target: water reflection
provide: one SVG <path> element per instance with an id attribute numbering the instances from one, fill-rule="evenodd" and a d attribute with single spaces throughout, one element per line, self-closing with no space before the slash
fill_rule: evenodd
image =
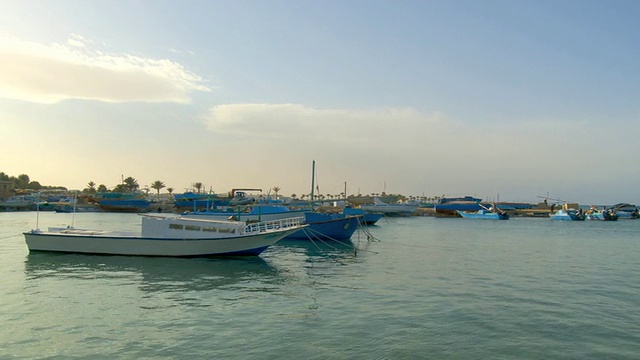
<path id="1" fill-rule="evenodd" d="M 305 256 L 305 262 L 325 263 L 323 262 L 347 262 L 356 257 L 358 249 L 354 243 L 350 241 L 342 241 L 340 242 L 330 241 L 287 240 L 282 240 L 269 250 L 280 253 L 287 252 Z"/>
<path id="2" fill-rule="evenodd" d="M 204 291 L 217 288 L 233 286 L 246 282 L 251 282 L 257 279 L 261 282 L 273 283 L 277 281 L 279 274 L 276 268 L 260 257 L 232 259 L 219 259 L 197 258 L 192 259 L 112 256 L 72 254 L 40 253 L 30 253 L 25 260 L 25 272 L 28 280 L 34 280 L 46 278 L 55 278 L 65 280 L 81 280 L 85 279 L 108 281 L 113 280 L 119 283 L 136 283 L 141 290 L 148 292 L 197 291 Z"/>

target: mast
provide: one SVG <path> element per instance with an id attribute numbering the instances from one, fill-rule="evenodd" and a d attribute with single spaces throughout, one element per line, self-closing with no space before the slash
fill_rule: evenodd
<path id="1" fill-rule="evenodd" d="M 311 195 L 310 193 L 311 202 L 315 201 L 314 200 L 314 196 L 315 178 L 315 160 L 313 160 L 312 163 L 312 175 L 311 180 L 312 178 L 311 185 Z"/>
<path id="2" fill-rule="evenodd" d="M 344 185 L 344 199 L 346 202 L 347 196 L 347 182 L 345 182 Z"/>

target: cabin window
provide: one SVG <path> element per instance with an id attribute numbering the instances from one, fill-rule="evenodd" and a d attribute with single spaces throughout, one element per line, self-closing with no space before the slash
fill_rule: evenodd
<path id="1" fill-rule="evenodd" d="M 212 227 L 204 227 L 203 226 L 202 231 L 207 232 L 217 232 L 217 229 Z"/>
<path id="2" fill-rule="evenodd" d="M 169 224 L 169 229 L 183 230 L 182 229 L 184 228 L 183 225 L 179 224 L 175 224 L 171 223 L 173 224 Z"/>
<path id="3" fill-rule="evenodd" d="M 219 229 L 219 232 L 223 233 L 227 233 L 231 232 L 231 229 L 227 228 L 223 228 Z"/>
<path id="4" fill-rule="evenodd" d="M 200 226 L 190 225 L 186 225 L 185 228 L 185 230 L 196 231 L 200 231 Z"/>

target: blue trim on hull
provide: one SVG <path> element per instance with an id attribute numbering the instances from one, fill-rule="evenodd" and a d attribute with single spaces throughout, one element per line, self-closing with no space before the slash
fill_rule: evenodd
<path id="1" fill-rule="evenodd" d="M 305 213 L 305 223 L 308 224 L 308 227 L 295 232 L 283 239 L 292 240 L 349 240 L 358 227 L 360 217 L 346 217 L 340 214 L 329 214 Z"/>
<path id="2" fill-rule="evenodd" d="M 126 254 L 104 253 L 81 252 L 77 251 L 42 250 L 29 250 L 30 253 L 44 253 L 77 254 L 87 255 L 106 256 L 121 256 L 142 257 L 165 258 L 191 258 L 214 257 L 230 257 L 253 256 L 258 256 L 271 246 L 265 246 L 263 247 L 235 252 L 207 254 L 193 255 L 142 255 Z"/>

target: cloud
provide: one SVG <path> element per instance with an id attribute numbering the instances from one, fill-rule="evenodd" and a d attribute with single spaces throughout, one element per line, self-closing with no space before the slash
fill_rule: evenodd
<path id="1" fill-rule="evenodd" d="M 525 191 L 534 194 L 543 191 L 583 191 L 575 187 L 584 179 L 606 183 L 618 167 L 629 168 L 631 159 L 615 155 L 599 146 L 616 141 L 617 154 L 637 152 L 637 145 L 630 141 L 638 125 L 621 136 L 620 129 L 611 129 L 605 124 L 595 124 L 585 121 L 558 117 L 540 118 L 522 117 L 508 123 L 462 119 L 440 112 L 422 112 L 414 108 L 390 108 L 359 110 L 347 109 L 320 109 L 298 104 L 227 104 L 211 108 L 202 118 L 211 134 L 211 154 L 234 154 L 234 158 L 268 162 L 275 172 L 289 173 L 284 164 L 299 164 L 312 159 L 332 170 L 330 174 L 324 173 L 325 183 L 339 183 L 344 174 L 352 174 L 352 181 L 359 184 L 387 180 L 399 188 L 418 190 L 427 185 L 445 193 L 493 194 Z M 237 173 L 246 171 L 238 167 Z"/>
<path id="2" fill-rule="evenodd" d="M 247 136 L 259 134 L 261 138 L 294 140 L 290 136 L 295 133 L 295 140 L 300 141 L 328 142 L 335 143 L 345 142 L 366 144 L 375 142 L 382 138 L 395 142 L 403 137 L 412 136 L 446 120 L 446 116 L 438 112 L 427 114 L 421 113 L 411 108 L 388 108 L 365 110 L 337 109 L 319 109 L 297 104 L 228 104 L 210 108 L 203 118 L 206 128 L 214 133 Z"/>
<path id="3" fill-rule="evenodd" d="M 55 44 L 47 45 L 6 37 L 0 37 L 0 97 L 39 103 L 55 103 L 68 99 L 83 99 L 110 102 L 169 102 L 186 103 L 190 102 L 188 91 L 209 91 L 199 76 L 186 70 L 181 64 L 165 59 L 154 59 L 124 54 L 109 54 L 88 49 L 86 40 L 78 35 L 72 34 L 66 45 Z"/>

